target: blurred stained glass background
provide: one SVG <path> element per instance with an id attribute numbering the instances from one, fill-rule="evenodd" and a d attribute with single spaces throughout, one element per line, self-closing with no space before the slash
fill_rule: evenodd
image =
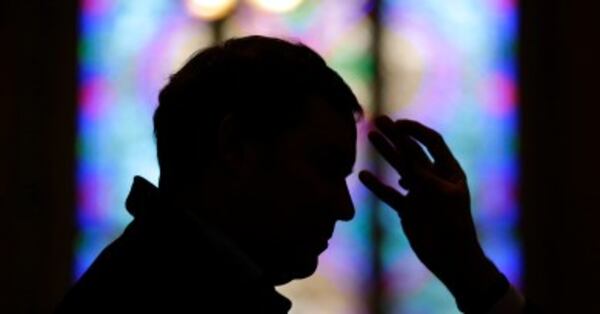
<path id="1" fill-rule="evenodd" d="M 399 118 L 413 118 L 428 124 L 442 133 L 468 174 L 474 215 L 482 243 L 488 255 L 515 284 L 520 284 L 521 256 L 516 230 L 518 215 L 516 193 L 518 181 L 515 47 L 518 11 L 514 0 L 381 0 L 376 6 L 373 0 L 188 0 L 83 0 L 80 14 L 78 148 L 78 238 L 75 271 L 77 276 L 84 272 L 103 247 L 120 234 L 131 218 L 124 209 L 124 202 L 134 175 L 141 175 L 157 184 L 159 174 L 152 134 L 152 116 L 160 89 L 193 52 L 214 43 L 215 39 L 257 34 L 276 36 L 300 41 L 318 51 L 350 85 L 367 111 L 367 119 L 380 112 Z M 370 313 L 369 297 L 377 279 L 383 284 L 379 301 L 386 313 L 458 313 L 451 296 L 414 256 L 401 231 L 398 218 L 382 204 L 375 204 L 370 195 L 352 175 L 348 180 L 358 214 L 352 222 L 338 225 L 329 250 L 322 255 L 317 273 L 307 280 L 293 282 L 279 289 L 294 302 L 292 313 Z M 373 166 L 364 134 L 367 125 L 362 121 L 356 169 Z M 384 232 L 379 244 L 373 246 L 371 233 L 378 225 Z M 383 174 L 391 183 L 396 179 L 393 171 L 383 166 Z M 382 264 L 382 272 L 374 278 L 372 263 Z M 376 90 L 382 93 L 379 105 L 374 103 Z M 378 250 L 381 261 L 372 259 L 373 248 Z M 373 9 L 380 8 L 380 18 L 373 18 Z M 380 38 L 378 51 L 373 44 L 374 38 Z M 382 81 L 374 79 L 378 70 Z"/>

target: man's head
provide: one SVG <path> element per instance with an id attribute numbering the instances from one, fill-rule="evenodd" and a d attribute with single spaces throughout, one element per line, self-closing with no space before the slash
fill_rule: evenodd
<path id="1" fill-rule="evenodd" d="M 159 184 L 161 192 L 168 197 L 182 199 L 185 206 L 212 223 L 229 237 L 256 262 L 276 284 L 311 275 L 316 268 L 318 255 L 324 250 L 337 220 L 349 220 L 354 212 L 345 180 L 353 165 L 356 151 L 356 134 L 355 119 L 361 115 L 361 108 L 351 90 L 337 74 L 327 66 L 320 56 L 305 46 L 271 38 L 253 36 L 228 41 L 195 54 L 171 79 L 161 92 L 154 120 L 158 157 L 161 173 Z"/>

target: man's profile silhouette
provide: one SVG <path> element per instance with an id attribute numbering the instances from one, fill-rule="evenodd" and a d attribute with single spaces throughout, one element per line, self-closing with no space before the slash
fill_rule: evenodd
<path id="1" fill-rule="evenodd" d="M 311 275 L 316 269 L 319 254 L 324 251 L 338 221 L 349 221 L 355 213 L 345 179 L 352 171 L 356 153 L 356 122 L 362 115 L 362 109 L 348 85 L 315 52 L 303 45 L 259 35 L 230 40 L 198 52 L 174 75 L 160 93 L 154 124 L 160 175 L 158 187 L 137 176 L 125 205 L 134 219 L 119 238 L 105 249 L 67 295 L 57 310 L 61 313 L 121 312 L 286 313 L 292 304 L 274 290 L 274 286 Z M 401 185 L 410 192 L 405 195 L 384 184 L 368 171 L 360 172 L 361 181 L 400 214 L 403 229 L 418 257 L 450 289 L 461 311 L 484 314 L 510 292 L 508 281 L 485 256 L 479 245 L 471 217 L 466 177 L 439 134 L 417 122 L 379 117 L 369 137 L 375 147 L 402 176 Z M 428 149 L 434 160 L 429 159 L 417 141 Z"/>

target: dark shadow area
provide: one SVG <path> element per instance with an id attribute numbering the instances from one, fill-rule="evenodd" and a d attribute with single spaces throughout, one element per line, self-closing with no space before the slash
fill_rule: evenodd
<path id="1" fill-rule="evenodd" d="M 75 211 L 75 160 L 76 64 L 77 52 L 76 20 L 77 14 L 76 1 L 63 2 L 41 1 L 0 1 L 0 37 L 3 41 L 0 54 L 0 187 L 0 313 L 49 313 L 72 282 L 73 246 Z"/>
<path id="2" fill-rule="evenodd" d="M 598 312 L 600 302 L 596 295 L 597 285 L 600 280 L 600 229 L 598 225 L 600 214 L 597 198 L 600 152 L 597 137 L 600 132 L 600 108 L 598 104 L 599 91 L 597 84 L 600 71 L 600 47 L 596 22 L 599 4 L 591 2 L 545 1 L 522 1 L 521 8 L 520 52 L 521 100 L 520 112 L 521 116 L 522 204 L 522 227 L 525 261 L 525 291 L 528 296 L 540 302 L 548 313 L 573 313 Z"/>

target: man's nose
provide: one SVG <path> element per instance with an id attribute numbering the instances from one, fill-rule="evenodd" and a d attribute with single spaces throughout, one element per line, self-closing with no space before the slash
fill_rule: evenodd
<path id="1" fill-rule="evenodd" d="M 348 221 L 352 219 L 355 214 L 355 210 L 348 187 L 345 180 L 342 185 L 338 188 L 337 196 L 335 199 L 334 207 L 335 209 L 335 216 L 337 220 Z"/>

